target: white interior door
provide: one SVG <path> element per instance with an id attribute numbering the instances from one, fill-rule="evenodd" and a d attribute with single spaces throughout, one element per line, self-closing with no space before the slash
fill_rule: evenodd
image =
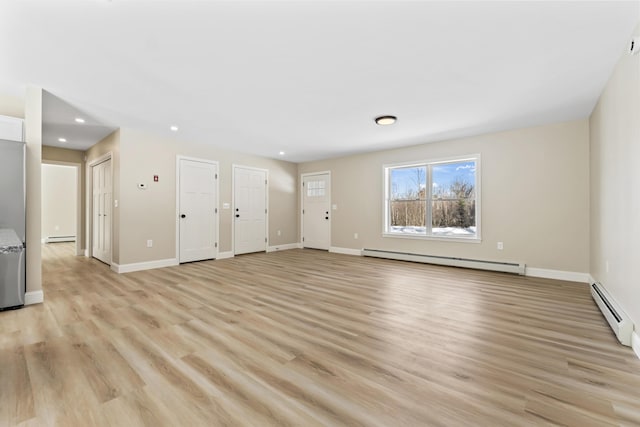
<path id="1" fill-rule="evenodd" d="M 93 188 L 92 195 L 92 256 L 107 264 L 111 265 L 111 216 L 112 190 L 111 161 L 110 159 L 92 167 L 92 184 Z"/>
<path id="2" fill-rule="evenodd" d="M 179 263 L 189 262 L 215 258 L 217 254 L 217 235 L 216 231 L 217 211 L 217 164 L 210 162 L 179 159 L 179 198 L 178 202 L 179 222 Z"/>
<path id="3" fill-rule="evenodd" d="M 307 175 L 303 176 L 303 186 L 302 190 L 303 194 L 303 247 L 328 250 L 330 246 L 330 220 L 331 216 L 330 177 L 328 173 L 314 175 Z"/>
<path id="4" fill-rule="evenodd" d="M 266 199 L 267 195 L 267 171 L 241 167 L 234 167 L 234 254 L 239 254 L 266 251 L 267 223 Z"/>

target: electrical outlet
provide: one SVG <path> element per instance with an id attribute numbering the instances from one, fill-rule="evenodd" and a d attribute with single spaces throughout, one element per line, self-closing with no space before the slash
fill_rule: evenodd
<path id="1" fill-rule="evenodd" d="M 497 249 L 499 250 L 503 250 L 504 248 L 503 242 L 497 242 Z"/>
<path id="2" fill-rule="evenodd" d="M 147 240 L 147 247 L 149 248 L 153 247 L 153 240 Z"/>
<path id="3" fill-rule="evenodd" d="M 354 239 L 358 239 L 359 238 L 358 233 L 354 233 Z"/>

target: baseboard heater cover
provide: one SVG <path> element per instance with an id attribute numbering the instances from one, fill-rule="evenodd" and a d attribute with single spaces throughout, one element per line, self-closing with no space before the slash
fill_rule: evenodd
<path id="1" fill-rule="evenodd" d="M 427 255 L 399 252 L 371 249 L 362 249 L 362 255 L 365 256 L 391 259 L 415 262 L 434 264 L 475 269 L 503 272 L 513 273 L 521 275 L 525 275 L 525 264 L 521 263 L 515 263 L 491 261 L 479 260 L 463 258 Z"/>
<path id="2" fill-rule="evenodd" d="M 45 239 L 45 243 L 70 242 L 75 242 L 77 237 L 73 236 L 57 236 L 55 237 L 48 237 Z"/>
<path id="3" fill-rule="evenodd" d="M 605 289 L 601 283 L 595 282 L 591 284 L 591 294 L 595 302 L 612 329 L 620 343 L 627 346 L 631 346 L 633 328 L 633 324 L 628 316 L 617 304 Z"/>

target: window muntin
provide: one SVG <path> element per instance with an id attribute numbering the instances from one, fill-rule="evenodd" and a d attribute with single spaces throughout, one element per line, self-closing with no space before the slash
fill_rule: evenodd
<path id="1" fill-rule="evenodd" d="M 319 180 L 317 181 L 309 181 L 307 185 L 307 196 L 310 197 L 321 197 L 325 196 L 325 181 L 323 180 Z"/>
<path id="2" fill-rule="evenodd" d="M 393 166 L 385 167 L 386 188 L 385 203 L 385 233 L 394 236 L 421 237 L 479 239 L 478 214 L 478 205 L 479 183 L 478 175 L 479 157 L 475 157 L 437 162 L 425 162 L 418 164 Z"/>

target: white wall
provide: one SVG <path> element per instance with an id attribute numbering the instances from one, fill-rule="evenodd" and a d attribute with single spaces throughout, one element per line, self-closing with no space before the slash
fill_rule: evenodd
<path id="1" fill-rule="evenodd" d="M 332 246 L 356 249 L 365 248 L 508 262 L 524 262 L 528 267 L 579 273 L 573 276 L 586 278 L 588 270 L 589 246 L 589 197 L 588 124 L 586 119 L 572 122 L 529 128 L 351 156 L 299 165 L 299 174 L 327 170 L 332 171 L 332 203 L 339 205 L 332 215 Z M 383 164 L 462 156 L 481 153 L 481 211 L 482 243 L 477 243 L 407 239 L 382 236 L 383 190 Z M 497 241 L 504 242 L 504 250 L 497 250 Z"/>
<path id="2" fill-rule="evenodd" d="M 223 203 L 232 203 L 232 165 L 236 164 L 269 170 L 269 246 L 294 244 L 298 241 L 297 202 L 297 165 L 293 163 L 225 150 L 206 144 L 198 144 L 123 127 L 87 151 L 87 164 L 93 159 L 107 152 L 113 152 L 114 172 L 113 200 L 118 200 L 118 207 L 113 209 L 113 262 L 120 265 L 171 259 L 176 258 L 176 155 L 219 161 L 219 252 L 232 252 L 232 213 L 230 209 L 222 209 Z M 147 184 L 147 190 L 140 190 L 137 186 L 138 182 Z M 146 240 L 153 240 L 153 247 L 147 248 Z M 153 175 L 159 175 L 159 182 L 153 182 Z"/>
<path id="3" fill-rule="evenodd" d="M 26 289 L 28 293 L 33 292 L 38 293 L 42 288 L 41 243 L 41 171 L 42 149 L 42 89 L 38 87 L 28 86 L 26 91 L 25 102 L 25 129 L 26 151 L 26 260 Z"/>
<path id="4" fill-rule="evenodd" d="M 53 237 L 70 236 L 75 237 L 76 233 L 77 217 L 77 168 L 73 166 L 42 164 L 42 239 Z"/>
<path id="5" fill-rule="evenodd" d="M 637 264 L 640 259 L 640 157 L 640 55 L 629 56 L 621 47 L 621 57 L 608 82 L 590 119 L 590 161 L 591 175 L 590 179 L 591 197 L 590 209 L 591 219 L 590 223 L 591 233 L 590 270 L 592 277 L 603 284 L 613 297 L 631 317 L 638 331 L 640 323 L 640 283 L 638 279 Z M 640 37 L 640 23 L 633 34 Z"/>

